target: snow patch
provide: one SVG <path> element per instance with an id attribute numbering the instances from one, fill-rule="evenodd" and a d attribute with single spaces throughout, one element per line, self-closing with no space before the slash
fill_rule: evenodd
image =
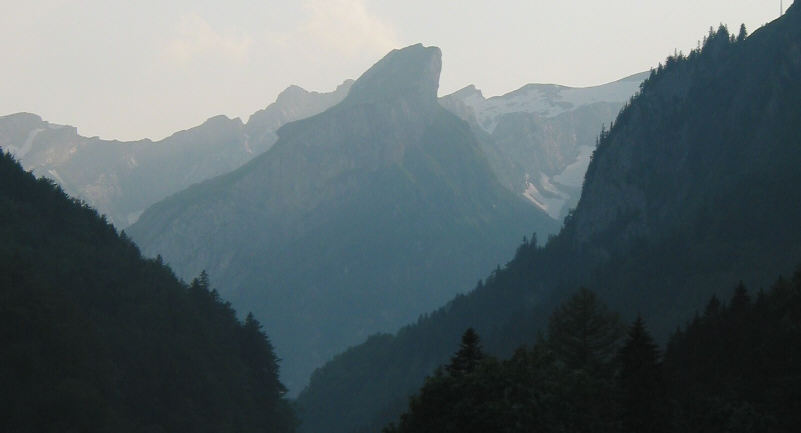
<path id="1" fill-rule="evenodd" d="M 7 151 L 13 155 L 16 159 L 20 159 L 24 158 L 27 153 L 29 153 L 33 146 L 33 143 L 36 137 L 40 132 L 44 131 L 44 128 L 38 128 L 29 132 L 29 133 L 21 147 L 17 147 L 12 145 L 7 145 Z"/>
<path id="2" fill-rule="evenodd" d="M 52 169 L 48 170 L 48 174 L 61 185 L 65 185 L 65 183 L 58 173 L 55 169 Z"/>
<path id="3" fill-rule="evenodd" d="M 250 139 L 249 135 L 245 134 L 244 147 L 247 154 L 252 155 L 254 152 L 251 146 L 250 145 Z"/>
<path id="4" fill-rule="evenodd" d="M 639 90 L 640 79 L 624 80 L 593 87 L 577 88 L 548 84 L 529 84 L 515 91 L 506 94 L 485 99 L 480 91 L 463 92 L 461 95 L 453 94 L 473 111 L 480 127 L 490 133 L 495 129 L 501 116 L 506 114 L 523 112 L 536 114 L 545 117 L 554 117 L 558 115 L 593 103 L 604 102 L 622 103 L 628 101 Z"/>
<path id="5" fill-rule="evenodd" d="M 570 198 L 568 194 L 559 190 L 559 188 L 551 182 L 549 178 L 543 174 L 540 175 L 539 187 L 526 176 L 526 188 L 522 195 L 554 219 L 559 219 L 562 210 Z"/>
<path id="6" fill-rule="evenodd" d="M 594 150 L 592 146 L 579 146 L 579 153 L 575 161 L 570 164 L 560 173 L 553 177 L 553 181 L 561 185 L 572 187 L 581 187 Z"/>

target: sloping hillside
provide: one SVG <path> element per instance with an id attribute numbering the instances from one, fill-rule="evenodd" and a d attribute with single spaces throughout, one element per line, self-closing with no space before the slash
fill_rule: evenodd
<path id="1" fill-rule="evenodd" d="M 278 363 L 271 344 L 254 318 L 239 322 L 229 304 L 222 301 L 203 276 L 188 286 L 178 281 L 169 269 L 158 260 L 145 260 L 130 240 L 120 235 L 92 209 L 69 198 L 49 180 L 37 179 L 6 154 L 0 154 L 0 356 L 0 417 L 5 432 L 146 432 L 294 431 L 295 419 L 284 396 L 286 390 L 278 380 Z"/>

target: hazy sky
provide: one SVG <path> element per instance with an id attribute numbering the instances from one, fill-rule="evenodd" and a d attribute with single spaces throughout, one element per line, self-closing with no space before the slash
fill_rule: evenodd
<path id="1" fill-rule="evenodd" d="M 713 24 L 725 23 L 735 31 L 743 21 L 750 31 L 779 16 L 779 0 L 505 0 L 297 0 L 293 1 L 113 0 L 0 0 L 0 115 L 22 111 L 35 112 L 51 122 L 78 126 L 80 134 L 122 139 L 159 138 L 196 125 L 216 113 L 244 119 L 269 103 L 287 86 L 294 83 L 309 90 L 329 91 L 346 78 L 354 78 L 392 49 L 420 42 L 443 49 L 443 69 L 440 94 L 446 94 L 473 82 L 487 96 L 505 93 L 532 81 L 579 86 L 601 84 L 653 67 L 676 49 L 689 51 Z"/>

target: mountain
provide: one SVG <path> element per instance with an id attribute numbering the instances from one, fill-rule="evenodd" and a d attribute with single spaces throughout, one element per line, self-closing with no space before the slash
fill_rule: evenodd
<path id="1" fill-rule="evenodd" d="M 241 323 L 234 312 L 202 278 L 189 285 L 179 282 L 169 268 L 155 260 L 144 260 L 136 246 L 87 206 L 71 199 L 48 179 L 36 179 L 7 154 L 0 151 L 0 342 L 0 418 L 5 432 L 187 432 L 252 431 L 293 432 L 297 423 L 284 396 L 286 389 L 279 383 L 277 358 L 259 323 L 250 316 Z"/>
<path id="2" fill-rule="evenodd" d="M 529 84 L 505 95 L 486 98 L 472 85 L 439 99 L 441 104 L 470 124 L 491 164 L 502 183 L 514 192 L 522 195 L 555 219 L 560 220 L 577 204 L 580 195 L 582 181 L 600 129 L 610 124 L 623 106 L 635 93 L 644 79 L 648 77 L 648 72 L 633 75 L 611 83 L 593 87 L 577 88 L 548 84 Z"/>
<path id="3" fill-rule="evenodd" d="M 438 48 L 417 45 L 391 52 L 354 82 L 346 99 L 319 115 L 285 125 L 277 131 L 280 138 L 271 149 L 234 172 L 194 186 L 151 207 L 128 232 L 149 256 L 161 255 L 185 279 L 207 270 L 235 306 L 248 306 L 268 328 L 285 360 L 283 379 L 291 389 L 299 390 L 313 369 L 347 346 L 358 343 L 374 331 L 393 330 L 453 296 L 496 265 L 525 235 L 553 233 L 558 223 L 503 187 L 494 175 L 468 125 L 441 107 L 436 98 L 442 57 Z"/>
<path id="4" fill-rule="evenodd" d="M 744 29 L 735 37 L 723 26 L 706 37 L 702 49 L 671 57 L 650 74 L 638 95 L 621 112 L 611 129 L 602 133 L 588 169 L 578 207 L 566 219 L 562 231 L 544 247 L 525 242 L 505 267 L 492 273 L 469 294 L 457 298 L 394 335 L 378 334 L 341 354 L 314 373 L 309 386 L 298 397 L 305 432 L 378 431 L 405 409 L 408 397 L 438 365 L 445 364 L 464 329 L 473 326 L 483 337 L 488 352 L 505 357 L 522 344 L 533 344 L 553 308 L 581 285 L 595 290 L 611 307 L 632 319 L 638 312 L 648 319 L 657 339 L 663 342 L 676 324 L 686 321 L 717 290 L 743 280 L 747 287 L 762 288 L 801 261 L 801 158 L 801 81 L 801 8 L 795 3 L 785 15 L 746 37 Z"/>
<path id="5" fill-rule="evenodd" d="M 324 93 L 307 91 L 299 86 L 292 85 L 279 94 L 275 102 L 264 109 L 256 112 L 251 115 L 245 127 L 245 131 L 249 138 L 258 142 L 265 141 L 273 144 L 278 138 L 275 132 L 284 124 L 316 115 L 337 104 L 343 100 L 348 93 L 354 81 L 349 79 L 340 84 L 333 92 Z"/>
<path id="6" fill-rule="evenodd" d="M 146 208 L 158 201 L 193 184 L 236 169 L 255 156 L 270 148 L 277 138 L 274 131 L 285 123 L 314 115 L 341 101 L 347 94 L 351 81 L 346 81 L 331 93 L 308 92 L 296 86 L 292 86 L 280 94 L 275 103 L 254 114 L 245 125 L 241 120 L 218 116 L 211 118 L 199 126 L 176 133 L 160 141 L 143 140 L 132 142 L 111 141 L 80 136 L 75 127 L 52 124 L 33 114 L 21 113 L 0 117 L 0 146 L 20 160 L 25 168 L 59 183 L 66 192 L 85 201 L 100 211 L 117 227 L 124 228 L 133 223 Z"/>

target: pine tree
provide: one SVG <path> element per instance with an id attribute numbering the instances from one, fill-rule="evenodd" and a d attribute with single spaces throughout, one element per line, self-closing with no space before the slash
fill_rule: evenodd
<path id="1" fill-rule="evenodd" d="M 751 300 L 747 290 L 741 280 L 736 287 L 729 306 L 730 311 L 735 314 L 742 314 L 749 310 L 751 305 Z"/>
<path id="2" fill-rule="evenodd" d="M 485 356 L 480 345 L 480 338 L 473 328 L 468 328 L 463 335 L 461 341 L 460 348 L 452 358 L 450 363 L 446 368 L 447 372 L 454 377 L 462 376 L 473 371 Z"/>
<path id="3" fill-rule="evenodd" d="M 715 317 L 720 313 L 721 309 L 721 303 L 717 296 L 713 295 L 710 299 L 705 308 L 704 315 L 705 318 L 711 318 Z"/>
<path id="4" fill-rule="evenodd" d="M 621 422 L 625 432 L 654 432 L 665 431 L 667 417 L 665 391 L 659 359 L 660 355 L 658 348 L 645 326 L 644 320 L 639 315 L 629 329 L 627 337 L 617 356 L 620 368 L 618 375 L 618 385 L 620 396 Z"/>
<path id="5" fill-rule="evenodd" d="M 612 373 L 612 361 L 617 351 L 619 342 L 624 330 L 620 323 L 618 314 L 611 311 L 589 289 L 581 288 L 579 292 L 562 305 L 552 314 L 549 322 L 547 346 L 551 349 L 559 365 L 565 368 L 569 373 L 562 377 L 563 399 L 568 410 L 562 415 L 568 422 L 568 431 L 590 431 L 599 432 L 614 431 L 615 402 L 613 398 L 598 398 L 598 396 L 613 396 L 614 384 Z"/>
<path id="6" fill-rule="evenodd" d="M 276 400 L 284 396 L 287 391 L 285 387 L 280 382 L 278 378 L 279 372 L 279 360 L 275 354 L 273 346 L 266 334 L 265 334 L 259 321 L 255 319 L 252 313 L 248 313 L 243 324 L 242 343 L 241 341 L 242 358 L 246 360 L 254 372 L 255 377 L 269 394 L 269 398 Z"/>
<path id="7" fill-rule="evenodd" d="M 744 22 L 740 27 L 738 35 L 736 41 L 740 42 L 744 41 L 747 37 L 747 32 Z"/>
<path id="8" fill-rule="evenodd" d="M 618 343 L 623 333 L 618 314 L 608 310 L 607 306 L 600 301 L 592 291 L 582 287 L 579 292 L 558 308 L 551 316 L 548 327 L 548 344 L 558 359 L 565 363 L 569 368 L 580 369 L 594 369 L 609 362 L 617 350 Z"/>

